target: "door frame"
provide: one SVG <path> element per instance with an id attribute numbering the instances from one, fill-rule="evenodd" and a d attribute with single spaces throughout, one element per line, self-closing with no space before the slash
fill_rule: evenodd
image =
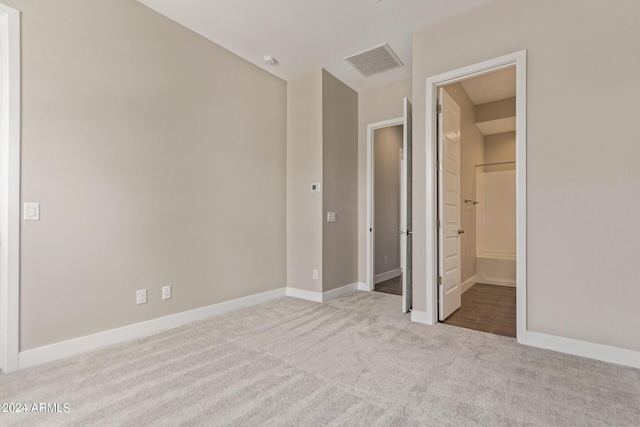
<path id="1" fill-rule="evenodd" d="M 374 227 L 375 214 L 374 205 L 375 200 L 374 189 L 374 152 L 373 148 L 374 138 L 374 132 L 379 129 L 404 124 L 404 116 L 392 119 L 373 123 L 367 125 L 367 200 L 366 204 L 367 214 L 367 232 L 366 255 L 366 283 L 369 290 L 373 291 L 375 287 L 375 274 L 374 270 L 375 266 L 375 241 L 374 236 L 375 232 Z"/>
<path id="2" fill-rule="evenodd" d="M 21 128 L 20 37 L 20 12 L 10 7 L 0 4 L 0 83 L 2 95 L 0 99 L 0 120 L 2 124 L 0 134 L 0 369 L 6 372 L 17 370 L 19 366 L 19 294 L 20 260 L 20 143 Z"/>
<path id="3" fill-rule="evenodd" d="M 519 343 L 525 343 L 527 326 L 527 282 L 527 271 L 526 234 L 527 226 L 526 143 L 527 133 L 526 128 L 527 120 L 526 105 L 526 64 L 527 54 L 526 49 L 430 77 L 426 81 L 426 237 L 426 323 L 433 325 L 438 322 L 438 288 L 437 284 L 438 268 L 438 231 L 436 226 L 438 201 L 437 184 L 437 116 L 436 111 L 438 88 L 470 78 L 515 66 L 516 72 L 516 221 L 516 264 L 516 305 L 517 317 L 516 338 Z"/>

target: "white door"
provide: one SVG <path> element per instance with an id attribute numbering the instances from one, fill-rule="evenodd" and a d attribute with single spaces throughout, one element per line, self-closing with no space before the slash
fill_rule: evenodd
<path id="1" fill-rule="evenodd" d="M 401 205 L 401 258 L 402 280 L 402 310 L 404 314 L 412 308 L 412 106 L 408 99 L 404 97 L 403 155 L 402 160 L 403 165 L 402 170 L 403 173 L 402 180 L 401 200 L 404 202 Z"/>
<path id="2" fill-rule="evenodd" d="M 445 319 L 461 306 L 461 298 L 460 244 L 459 233 L 464 232 L 460 228 L 460 108 L 455 102 L 441 87 L 439 93 L 440 108 L 438 118 L 438 245 L 438 271 L 439 318 L 440 322 Z"/>

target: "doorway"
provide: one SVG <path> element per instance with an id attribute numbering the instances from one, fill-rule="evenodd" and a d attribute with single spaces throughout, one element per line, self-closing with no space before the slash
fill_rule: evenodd
<path id="1" fill-rule="evenodd" d="M 524 341 L 526 329 L 526 89 L 526 52 L 522 51 L 427 79 L 427 133 L 427 215 L 434 220 L 427 222 L 427 322 L 433 324 L 456 315 L 463 304 L 463 298 L 477 302 L 483 300 L 505 305 L 501 315 L 514 319 L 510 326 L 491 328 L 491 322 L 496 323 L 500 308 L 490 307 L 493 311 L 483 322 L 485 331 L 515 336 L 520 343 Z M 491 78 L 510 73 L 513 77 L 512 96 L 472 103 L 464 85 L 476 79 L 485 79 L 479 86 L 483 88 Z M 459 99 L 466 97 L 463 108 L 478 116 L 509 104 L 515 114 L 509 117 L 496 117 L 470 124 L 483 139 L 475 144 L 475 148 L 465 147 L 465 136 L 474 133 L 466 122 L 460 139 L 460 106 L 453 98 Z M 498 226 L 510 221 L 510 236 L 504 239 L 504 229 L 499 232 L 482 222 L 487 218 L 478 210 L 500 208 L 510 206 L 511 218 L 498 220 Z M 504 140 L 511 136 L 513 160 L 491 161 L 492 151 L 485 162 L 485 139 L 491 138 L 491 147 L 496 146 L 495 138 Z M 501 192 L 508 179 L 513 193 L 508 201 L 500 200 Z M 503 279 L 486 284 L 501 269 L 507 273 Z M 491 246 L 501 239 L 509 249 L 502 251 Z M 478 324 L 478 319 L 462 315 L 463 320 Z M 493 130 L 482 129 L 486 124 L 494 126 Z M 469 307 L 468 313 L 479 308 Z M 515 129 L 503 127 L 507 123 Z"/>
<path id="2" fill-rule="evenodd" d="M 439 160 L 442 167 L 439 172 L 439 277 L 443 277 L 443 283 L 439 285 L 439 320 L 446 324 L 512 337 L 516 336 L 515 272 L 516 247 L 515 202 L 516 77 L 514 66 L 444 86 L 439 91 L 439 125 Z"/>
<path id="3" fill-rule="evenodd" d="M 374 291 L 402 295 L 401 242 L 401 236 L 398 231 L 402 229 L 400 222 L 401 213 L 402 163 L 403 125 L 399 124 L 375 129 L 373 133 L 373 219 L 374 275 Z"/>
<path id="4" fill-rule="evenodd" d="M 404 113 L 403 117 L 367 125 L 367 247 L 366 278 L 369 289 L 401 295 L 402 299 L 402 313 L 408 313 L 412 307 L 412 161 L 412 108 L 408 98 L 403 98 Z"/>

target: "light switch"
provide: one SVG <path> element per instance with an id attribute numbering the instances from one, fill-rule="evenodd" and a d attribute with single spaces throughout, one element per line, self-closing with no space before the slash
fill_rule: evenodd
<path id="1" fill-rule="evenodd" d="M 327 222 L 336 222 L 336 213 L 334 212 L 327 212 Z"/>
<path id="2" fill-rule="evenodd" d="M 40 220 L 40 207 L 39 203 L 27 202 L 25 203 L 24 204 L 24 220 L 27 220 L 36 221 Z"/>

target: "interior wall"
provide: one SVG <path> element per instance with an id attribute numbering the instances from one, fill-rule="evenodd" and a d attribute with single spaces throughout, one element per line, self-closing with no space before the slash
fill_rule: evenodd
<path id="1" fill-rule="evenodd" d="M 323 268 L 322 288 L 324 292 L 357 282 L 357 271 L 358 249 L 357 241 L 358 231 L 358 207 L 357 202 L 358 180 L 357 162 L 358 144 L 358 94 L 346 85 L 326 71 L 322 69 L 322 170 L 323 182 L 322 199 L 324 216 L 329 211 L 336 213 L 336 222 L 328 223 L 325 216 L 322 222 L 322 262 Z"/>
<path id="2" fill-rule="evenodd" d="M 516 131 L 508 132 L 484 136 L 485 149 L 484 152 L 485 159 L 484 163 L 497 163 L 512 162 L 516 161 Z M 484 171 L 514 170 L 516 166 L 515 164 L 506 164 L 504 165 L 500 165 L 485 167 Z"/>
<path id="3" fill-rule="evenodd" d="M 491 254 L 507 256 L 515 256 L 517 239 L 516 226 L 516 174 L 515 169 L 507 170 L 479 172 L 477 177 L 478 197 L 479 204 L 477 209 L 478 213 L 477 219 L 478 223 L 477 248 L 478 256 L 487 256 Z"/>
<path id="4" fill-rule="evenodd" d="M 287 177 L 286 181 L 287 191 L 286 209 L 287 271 L 287 286 L 314 292 L 322 292 L 322 276 L 323 202 L 323 169 L 322 70 L 317 70 L 287 83 L 287 156 L 286 167 Z M 311 183 L 321 183 L 321 192 L 311 193 Z M 313 269 L 318 270 L 318 279 L 313 278 Z"/>
<path id="5" fill-rule="evenodd" d="M 459 236 L 460 240 L 461 262 L 461 279 L 462 283 L 472 278 L 476 272 L 476 246 L 477 230 L 476 221 L 477 205 L 464 203 L 466 199 L 477 200 L 476 187 L 476 164 L 483 164 L 485 160 L 484 137 L 476 125 L 475 107 L 460 82 L 444 87 L 447 92 L 460 107 L 460 216 L 460 227 L 466 231 Z"/>
<path id="6" fill-rule="evenodd" d="M 285 280 L 285 215 L 286 83 L 133 0 L 6 0 L 5 4 L 22 11 L 22 202 L 41 202 L 41 220 L 21 223 L 20 344 L 21 351 L 283 287 Z M 136 305 L 136 289 L 148 289 L 148 304 Z M 161 287 L 173 285 L 173 298 L 161 301 Z"/>
<path id="7" fill-rule="evenodd" d="M 359 93 L 358 102 L 358 282 L 366 282 L 366 249 L 367 235 L 369 228 L 367 220 L 367 126 L 372 123 L 403 117 L 403 97 L 411 99 L 412 85 L 412 79 L 408 78 L 382 87 Z"/>
<path id="8" fill-rule="evenodd" d="M 614 6 L 609 2 L 574 0 L 557 1 L 498 0 L 415 33 L 413 39 L 413 89 L 415 120 L 414 135 L 414 310 L 426 310 L 426 157 L 425 146 L 426 78 L 520 50 L 527 51 L 527 330 L 536 332 L 640 351 L 640 317 L 636 315 L 640 291 L 635 260 L 640 229 L 631 226 L 640 215 L 640 199 L 629 195 L 640 193 L 640 169 L 636 165 L 640 152 L 637 136 L 640 132 L 640 122 L 635 118 L 640 91 L 640 62 L 630 52 L 640 51 L 636 16 L 640 16 L 640 3 L 634 0 L 618 0 Z M 468 33 L 483 43 L 470 43 Z M 615 78 L 607 78 L 612 72 L 613 63 Z"/>
<path id="9" fill-rule="evenodd" d="M 399 269 L 400 265 L 400 178 L 400 151 L 403 145 L 403 125 L 398 125 L 374 130 L 374 204 L 375 258 L 374 274 L 377 275 Z"/>
<path id="10" fill-rule="evenodd" d="M 478 168 L 476 183 L 479 205 L 477 205 L 477 253 L 482 254 L 487 252 L 516 255 L 516 164 L 505 164 Z M 485 159 L 484 163 L 493 163 L 514 162 L 516 158 L 516 132 L 508 132 L 484 136 Z"/>

